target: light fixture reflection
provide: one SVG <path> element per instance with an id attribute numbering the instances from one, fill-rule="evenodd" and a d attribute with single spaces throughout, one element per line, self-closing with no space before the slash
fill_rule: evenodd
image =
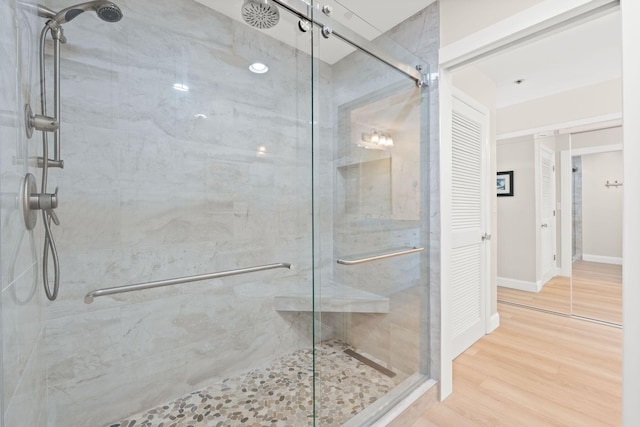
<path id="1" fill-rule="evenodd" d="M 180 83 L 174 83 L 173 88 L 176 90 L 184 92 L 188 92 L 189 91 L 189 87 L 187 85 Z"/>
<path id="2" fill-rule="evenodd" d="M 259 145 L 257 151 L 256 156 L 258 157 L 262 157 L 266 156 L 267 150 L 265 146 L 263 145 Z"/>
<path id="3" fill-rule="evenodd" d="M 198 113 L 197 115 L 196 113 L 194 117 L 200 119 L 206 119 L 208 116 L 207 115 L 202 113 Z"/>
<path id="4" fill-rule="evenodd" d="M 269 70 L 268 66 L 262 63 L 258 62 L 254 63 L 249 66 L 249 70 L 257 74 L 261 74 L 265 73 Z"/>
<path id="5" fill-rule="evenodd" d="M 364 148 L 371 149 L 385 150 L 389 148 L 393 147 L 394 143 L 392 137 L 389 132 L 383 132 L 372 128 L 371 132 L 367 133 L 366 132 L 362 133 L 361 140 L 357 145 Z"/>

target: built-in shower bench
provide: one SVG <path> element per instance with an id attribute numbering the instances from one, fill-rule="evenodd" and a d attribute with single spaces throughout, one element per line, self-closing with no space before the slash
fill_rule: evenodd
<path id="1" fill-rule="evenodd" d="M 389 313 L 390 309 L 390 305 L 389 298 L 379 295 L 344 285 L 333 283 L 328 284 L 324 284 L 316 291 L 315 300 L 316 310 L 322 312 L 378 313 Z M 311 312 L 313 306 L 310 289 L 302 289 L 275 296 L 275 309 L 278 311 L 296 311 Z"/>

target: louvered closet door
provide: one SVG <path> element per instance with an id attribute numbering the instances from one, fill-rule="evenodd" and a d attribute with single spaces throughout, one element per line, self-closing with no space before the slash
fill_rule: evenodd
<path id="1" fill-rule="evenodd" d="M 457 356 L 486 333 L 485 304 L 487 281 L 486 257 L 488 245 L 483 238 L 487 216 L 487 171 L 485 165 L 488 152 L 485 134 L 486 119 L 485 115 L 454 96 L 453 109 L 452 150 L 452 316 L 453 341 L 452 346 L 453 357 Z"/>

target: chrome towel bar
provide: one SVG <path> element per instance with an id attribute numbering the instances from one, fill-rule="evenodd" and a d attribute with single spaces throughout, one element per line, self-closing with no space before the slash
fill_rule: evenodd
<path id="1" fill-rule="evenodd" d="M 364 258 L 356 259 L 337 259 L 337 263 L 344 265 L 355 265 L 389 258 L 399 256 L 420 252 L 425 249 L 422 247 L 414 247 L 409 249 L 405 249 L 398 251 Z"/>
<path id="2" fill-rule="evenodd" d="M 219 278 L 262 271 L 280 268 L 291 269 L 291 264 L 287 263 L 276 263 L 244 268 L 199 275 L 190 276 L 129 285 L 100 289 L 92 291 L 86 294 L 83 301 L 87 304 L 92 303 L 96 297 L 118 294 L 155 288 L 192 282 Z"/>

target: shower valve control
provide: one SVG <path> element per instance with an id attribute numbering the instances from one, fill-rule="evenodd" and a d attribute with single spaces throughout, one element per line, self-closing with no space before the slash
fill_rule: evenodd
<path id="1" fill-rule="evenodd" d="M 56 225 L 60 225 L 60 221 L 54 211 L 58 206 L 58 188 L 52 193 L 37 193 L 37 187 L 35 178 L 32 174 L 28 173 L 23 181 L 22 194 L 23 215 L 27 229 L 31 230 L 35 227 L 37 218 L 36 213 L 37 210 L 45 210 L 51 219 Z"/>
<path id="2" fill-rule="evenodd" d="M 29 197 L 29 208 L 32 210 L 43 210 L 47 212 L 51 219 L 56 225 L 60 225 L 60 222 L 54 210 L 58 207 L 58 188 L 56 187 L 55 193 L 44 193 L 34 194 L 32 193 Z"/>
<path id="3" fill-rule="evenodd" d="M 31 209 L 37 209 L 50 211 L 58 207 L 58 188 L 56 188 L 55 193 L 49 193 L 31 194 L 29 197 L 29 204 Z"/>

